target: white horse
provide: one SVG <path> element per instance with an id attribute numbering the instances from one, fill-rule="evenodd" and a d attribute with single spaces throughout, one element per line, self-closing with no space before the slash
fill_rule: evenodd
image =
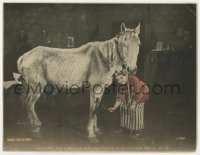
<path id="1" fill-rule="evenodd" d="M 36 102 L 43 92 L 47 84 L 57 85 L 55 86 L 60 87 L 66 84 L 66 80 L 69 87 L 74 85 L 82 87 L 82 82 L 87 80 L 90 84 L 90 111 L 88 125 L 87 129 L 88 131 L 88 137 L 91 142 L 95 143 L 100 142 L 95 135 L 101 133 L 97 125 L 97 116 L 95 112 L 95 107 L 99 105 L 104 91 L 105 86 L 109 86 L 112 82 L 112 76 L 116 71 L 119 72 L 122 70 L 122 65 L 126 65 L 131 72 L 137 68 L 136 64 L 139 51 L 140 40 L 138 36 L 140 31 L 140 23 L 136 28 L 130 29 L 126 28 L 125 24 L 122 22 L 120 34 L 109 40 L 102 42 L 91 42 L 81 46 L 79 48 L 67 49 L 54 48 L 44 47 L 40 46 L 33 49 L 24 54 L 17 60 L 18 70 L 21 75 L 21 80 L 24 87 L 28 89 L 25 93 L 25 99 L 24 99 L 27 111 L 27 117 L 30 123 L 33 136 L 37 137 L 41 137 L 40 132 L 41 123 L 35 111 L 34 106 Z M 30 91 L 29 86 L 36 91 Z"/>

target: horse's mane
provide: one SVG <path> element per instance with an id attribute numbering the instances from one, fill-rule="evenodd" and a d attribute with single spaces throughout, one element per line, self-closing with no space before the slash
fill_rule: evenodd
<path id="1" fill-rule="evenodd" d="M 108 40 L 104 41 L 98 41 L 88 42 L 87 44 L 80 46 L 83 47 L 90 47 L 94 48 L 94 52 L 98 52 L 97 51 L 101 53 L 105 58 L 109 59 L 110 63 L 112 63 L 116 57 L 116 52 L 117 48 L 116 45 L 117 47 L 116 42 L 118 37 L 116 36 Z"/>

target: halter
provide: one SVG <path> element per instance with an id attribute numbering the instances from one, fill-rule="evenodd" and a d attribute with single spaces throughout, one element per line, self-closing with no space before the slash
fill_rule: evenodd
<path id="1" fill-rule="evenodd" d="M 114 42 L 115 40 L 116 48 L 117 48 L 116 52 L 120 60 L 123 64 L 124 64 L 128 63 L 124 61 L 123 56 L 122 56 L 120 51 L 119 50 L 119 45 L 118 40 L 115 39 Z M 139 37 L 137 37 L 135 35 L 134 33 L 134 35 L 136 38 L 138 46 L 139 45 L 141 44 Z M 127 32 L 120 32 L 120 34 L 115 36 L 118 38 L 120 37 L 118 36 L 120 36 L 126 33 Z M 129 32 L 131 31 L 126 31 Z M 131 36 L 131 38 L 132 38 L 132 37 Z"/>
<path id="2" fill-rule="evenodd" d="M 119 58 L 122 63 L 124 62 L 125 62 L 121 54 L 120 53 L 119 48 L 119 44 L 117 40 L 115 40 L 116 48 L 117 49 L 116 52 Z M 122 65 L 123 65 L 124 64 L 122 64 Z"/>

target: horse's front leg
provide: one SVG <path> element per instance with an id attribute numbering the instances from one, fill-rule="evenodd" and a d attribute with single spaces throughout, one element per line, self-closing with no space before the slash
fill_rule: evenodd
<path id="1" fill-rule="evenodd" d="M 97 115 L 95 113 L 94 120 L 94 125 L 93 123 L 94 127 L 93 125 L 95 134 L 99 135 L 99 136 L 103 135 L 103 132 L 98 128 L 97 123 Z"/>
<path id="2" fill-rule="evenodd" d="M 100 134 L 101 134 L 101 132 L 97 126 L 97 117 L 96 112 L 97 114 L 97 110 L 96 108 L 100 106 L 100 102 L 103 94 L 103 90 L 101 93 L 96 93 L 95 90 L 91 90 L 90 93 L 90 112 L 89 116 L 88 129 L 87 127 L 88 131 L 88 137 L 90 141 L 90 142 L 94 143 L 98 143 L 100 141 L 97 138 L 95 133 Z"/>

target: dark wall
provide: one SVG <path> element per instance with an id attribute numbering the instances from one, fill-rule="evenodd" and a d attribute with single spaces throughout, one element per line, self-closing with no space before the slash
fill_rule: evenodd
<path id="1" fill-rule="evenodd" d="M 137 4 L 121 5 L 97 5 L 92 4 L 88 5 L 72 4 L 4 4 L 4 55 L 5 59 L 4 63 L 6 70 L 5 79 L 11 79 L 12 68 L 15 68 L 17 57 L 30 48 L 35 47 L 39 45 L 43 45 L 42 30 L 46 30 L 47 34 L 47 40 L 49 40 L 48 46 L 66 48 L 67 46 L 67 36 L 75 36 L 75 48 L 90 41 L 100 40 L 101 41 L 109 39 L 113 37 L 120 31 L 119 26 L 121 22 L 125 22 L 128 27 L 135 27 L 140 21 L 141 25 L 141 32 L 140 36 L 142 44 L 140 50 L 140 54 L 138 59 L 139 75 L 143 78 L 145 60 L 148 54 L 156 45 L 156 41 L 163 41 L 175 44 L 179 41 L 176 37 L 176 31 L 179 26 L 189 30 L 190 32 L 192 43 L 195 44 L 196 40 L 195 32 L 196 28 L 196 17 L 190 9 L 192 5 L 141 5 Z M 20 51 L 19 46 L 21 31 L 24 31 L 28 38 L 29 45 Z"/>

